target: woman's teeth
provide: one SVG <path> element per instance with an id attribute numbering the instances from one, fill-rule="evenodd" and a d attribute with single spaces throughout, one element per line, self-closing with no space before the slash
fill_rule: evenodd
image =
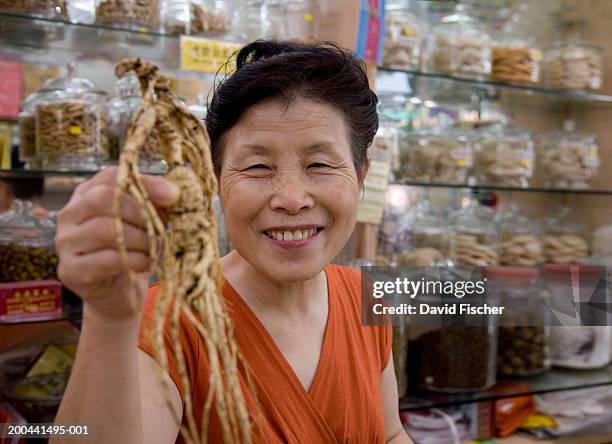
<path id="1" fill-rule="evenodd" d="M 306 230 L 288 231 L 279 231 L 267 230 L 266 234 L 269 238 L 274 239 L 278 241 L 299 241 L 306 240 L 316 234 L 317 230 L 316 228 Z"/>

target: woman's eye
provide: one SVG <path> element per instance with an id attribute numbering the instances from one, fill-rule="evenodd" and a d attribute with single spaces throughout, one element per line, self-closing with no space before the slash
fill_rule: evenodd
<path id="1" fill-rule="evenodd" d="M 265 165 L 261 164 L 256 164 L 251 166 L 250 166 L 246 168 L 246 170 L 263 169 L 269 169 L 269 167 Z"/>

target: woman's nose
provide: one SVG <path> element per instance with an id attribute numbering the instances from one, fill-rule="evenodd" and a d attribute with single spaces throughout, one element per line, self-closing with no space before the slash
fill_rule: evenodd
<path id="1" fill-rule="evenodd" d="M 298 171 L 287 171 L 281 177 L 277 177 L 273 184 L 273 194 L 270 200 L 270 205 L 273 210 L 280 210 L 290 214 L 296 214 L 306 209 L 314 207 L 314 201 L 307 182 Z"/>

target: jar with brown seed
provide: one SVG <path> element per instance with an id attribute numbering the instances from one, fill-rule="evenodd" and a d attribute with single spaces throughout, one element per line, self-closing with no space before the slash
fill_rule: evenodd
<path id="1" fill-rule="evenodd" d="M 95 22 L 98 24 L 141 31 L 158 31 L 160 27 L 160 4 L 159 0 L 96 0 Z"/>
<path id="2" fill-rule="evenodd" d="M 597 143 L 597 136 L 592 133 L 581 133 L 576 131 L 575 121 L 567 119 L 563 125 L 563 130 L 551 132 L 540 137 L 538 145 L 537 162 L 541 171 L 545 187 L 568 189 L 588 189 L 592 178 L 597 174 L 600 164 L 599 149 Z"/>
<path id="3" fill-rule="evenodd" d="M 162 4 L 162 12 L 164 31 L 168 33 L 190 35 L 201 35 L 220 36 L 230 33 L 232 28 L 232 22 L 233 2 L 225 1 L 189 0 L 168 0 Z"/>
<path id="4" fill-rule="evenodd" d="M 448 222 L 439 214 L 432 209 L 428 197 L 424 197 L 419 203 L 416 214 L 412 236 L 412 245 L 415 252 L 420 252 L 424 257 L 427 253 L 432 262 L 424 265 L 435 265 L 439 260 L 448 257 L 450 244 L 450 228 Z"/>
<path id="5" fill-rule="evenodd" d="M 497 370 L 499 374 L 506 376 L 530 376 L 547 371 L 551 366 L 550 342 L 549 311 L 542 302 L 543 293 L 539 280 L 539 270 L 534 267 L 487 267 L 484 271 L 484 275 L 487 279 L 487 298 L 496 300 L 504 309 L 499 319 L 498 336 Z"/>
<path id="6" fill-rule="evenodd" d="M 13 209 L 0 217 L 0 282 L 10 282 L 55 279 L 58 260 L 54 250 L 55 225 L 50 218 L 40 218 L 33 215 L 31 202 L 27 201 L 16 200 L 13 205 Z"/>
<path id="7" fill-rule="evenodd" d="M 68 171 L 75 170 L 97 170 L 100 164 L 108 155 L 106 93 L 96 90 L 93 82 L 77 76 L 75 64 L 71 63 L 68 67 L 68 74 L 47 83 L 40 91 L 41 99 L 36 106 L 36 134 L 37 152 L 41 159 L 43 169 Z"/>
<path id="8" fill-rule="evenodd" d="M 496 224 L 490 211 L 476 203 L 472 202 L 468 207 L 461 210 L 454 216 L 453 222 L 451 242 L 451 254 L 455 264 L 461 266 L 484 266 L 497 265 L 499 261 L 497 252 L 498 234 Z"/>

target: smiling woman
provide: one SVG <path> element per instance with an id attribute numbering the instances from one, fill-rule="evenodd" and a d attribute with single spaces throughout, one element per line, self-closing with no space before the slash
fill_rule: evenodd
<path id="1" fill-rule="evenodd" d="M 234 337 L 243 358 L 239 371 L 252 423 L 252 443 L 409 443 L 399 419 L 397 392 L 391 352 L 391 327 L 364 327 L 360 321 L 360 275 L 355 271 L 330 264 L 349 238 L 355 226 L 358 201 L 368 165 L 366 153 L 378 126 L 375 94 L 370 90 L 363 65 L 353 54 L 329 44 L 308 45 L 287 42 L 257 41 L 239 51 L 236 71 L 217 88 L 210 104 L 207 125 L 222 206 L 230 240 L 235 249 L 221 260 L 224 279 L 223 295 L 234 324 Z M 169 374 L 174 384 L 165 392 L 155 373 L 154 349 L 146 334 L 154 316 L 159 285 L 152 286 L 145 297 L 148 243 L 143 222 L 127 198 L 124 210 L 126 240 L 131 256 L 130 269 L 141 272 L 143 309 L 130 312 L 125 301 L 126 271 L 119 260 L 113 263 L 109 252 L 117 247 L 95 235 L 101 229 L 91 221 L 107 217 L 104 193 L 112 193 L 113 171 L 102 173 L 76 193 L 76 203 L 63 212 L 58 232 L 63 281 L 85 299 L 85 319 L 75 369 L 58 418 L 63 422 L 88 423 L 101 442 L 160 443 L 183 442 L 177 432 L 186 419 L 174 416 L 188 401 L 197 419 L 210 401 L 209 365 L 205 347 L 190 319 L 180 317 L 180 349 L 175 349 L 171 335 L 166 335 Z M 150 196 L 160 210 L 174 202 L 177 192 L 161 179 L 143 177 Z M 224 431 L 214 406 L 209 422 L 200 427 L 210 443 L 221 442 Z M 192 387 L 187 397 L 176 364 L 176 353 L 183 353 Z M 95 413 L 102 408 L 112 409 L 113 415 L 102 419 Z"/>

